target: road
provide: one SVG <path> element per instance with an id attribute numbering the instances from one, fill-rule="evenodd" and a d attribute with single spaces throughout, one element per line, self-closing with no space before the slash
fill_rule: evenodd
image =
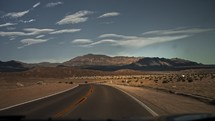
<path id="1" fill-rule="evenodd" d="M 133 118 L 152 116 L 149 112 L 133 99 L 126 94 L 115 88 L 110 86 L 97 84 L 83 84 L 74 89 L 54 96 L 36 101 L 22 105 L 2 111 L 0 111 L 0 115 L 24 115 L 30 119 L 46 119 L 50 117 L 54 119 L 58 118 L 69 119 L 113 119 L 135 119 Z"/>

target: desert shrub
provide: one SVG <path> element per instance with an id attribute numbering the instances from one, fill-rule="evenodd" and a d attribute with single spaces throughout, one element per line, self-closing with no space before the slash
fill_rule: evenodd
<path id="1" fill-rule="evenodd" d="M 158 80 L 154 80 L 155 83 L 158 83 Z"/>
<path id="2" fill-rule="evenodd" d="M 85 83 L 88 83 L 86 80 Z"/>
<path id="3" fill-rule="evenodd" d="M 170 81 L 164 80 L 162 81 L 163 85 L 164 83 L 168 83 Z"/>
<path id="4" fill-rule="evenodd" d="M 211 73 L 211 79 L 214 79 L 215 78 L 215 74 Z"/>
<path id="5" fill-rule="evenodd" d="M 188 79 L 187 77 L 187 80 L 189 83 L 194 81 L 193 80 L 190 76 Z"/>
<path id="6" fill-rule="evenodd" d="M 58 83 L 62 83 L 60 80 Z"/>
<path id="7" fill-rule="evenodd" d="M 187 81 L 183 78 L 182 81 L 183 82 Z"/>
<path id="8" fill-rule="evenodd" d="M 125 83 L 124 79 L 123 81 L 122 79 L 122 83 Z"/>
<path id="9" fill-rule="evenodd" d="M 73 84 L 72 80 L 70 83 L 69 81 L 69 84 Z"/>
<path id="10" fill-rule="evenodd" d="M 160 80 L 163 78 L 161 76 L 157 78 Z"/>
<path id="11" fill-rule="evenodd" d="M 134 82 L 138 82 L 140 80 L 138 79 Z"/>
<path id="12" fill-rule="evenodd" d="M 176 82 L 180 82 L 181 80 L 181 78 L 177 78 Z"/>
<path id="13" fill-rule="evenodd" d="M 142 84 L 144 82 L 141 81 L 140 83 Z"/>

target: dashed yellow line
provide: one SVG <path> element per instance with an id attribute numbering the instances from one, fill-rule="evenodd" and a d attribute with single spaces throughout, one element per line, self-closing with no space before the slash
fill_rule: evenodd
<path id="1" fill-rule="evenodd" d="M 73 108 L 79 104 L 85 101 L 86 101 L 86 100 L 90 95 L 91 94 L 93 93 L 94 88 L 91 84 L 91 86 L 89 90 L 85 95 L 75 102 L 70 105 L 66 108 L 53 116 L 53 118 L 61 118 L 62 117 L 67 113 Z"/>

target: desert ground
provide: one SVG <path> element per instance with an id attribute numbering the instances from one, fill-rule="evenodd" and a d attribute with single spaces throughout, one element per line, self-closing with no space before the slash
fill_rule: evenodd
<path id="1" fill-rule="evenodd" d="M 160 114 L 171 114 L 193 112 L 215 112 L 214 102 L 215 98 L 215 70 L 187 70 L 186 71 L 164 72 L 158 72 L 135 75 L 121 75 L 99 76 L 76 76 L 61 78 L 42 78 L 36 77 L 32 78 L 28 77 L 11 77 L 9 76 L 0 78 L 1 83 L 0 88 L 0 108 L 4 108 L 13 105 L 28 101 L 69 89 L 79 84 L 92 83 L 96 83 L 107 84 L 123 90 L 134 96 L 145 103 L 150 105 L 155 108 L 159 108 Z M 187 108 L 177 110 L 177 107 L 182 105 Z M 179 100 L 175 102 L 174 98 L 178 98 Z M 190 108 L 189 105 L 192 107 L 198 107 L 196 108 Z M 168 105 L 166 108 L 164 104 Z M 203 109 L 199 111 L 199 109 Z M 178 96 L 180 97 L 173 97 Z"/>

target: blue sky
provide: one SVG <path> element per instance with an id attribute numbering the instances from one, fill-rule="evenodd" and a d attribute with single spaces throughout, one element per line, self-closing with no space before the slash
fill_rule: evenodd
<path id="1" fill-rule="evenodd" d="M 17 60 L 27 62 L 40 62 L 44 61 L 55 62 L 61 62 L 66 61 L 74 57 L 90 53 L 100 54 L 104 54 L 112 56 L 122 56 L 160 57 L 173 58 L 177 57 L 207 64 L 215 64 L 215 13 L 215 1 L 211 0 L 144 0 L 56 0 L 0 0 L 0 60 L 4 61 L 11 60 Z"/>

